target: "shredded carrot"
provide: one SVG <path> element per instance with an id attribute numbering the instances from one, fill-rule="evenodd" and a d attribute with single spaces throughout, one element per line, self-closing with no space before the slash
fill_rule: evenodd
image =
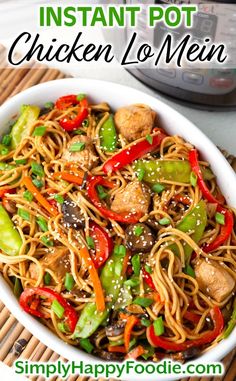
<path id="1" fill-rule="evenodd" d="M 129 348 L 130 341 L 131 335 L 132 330 L 134 326 L 138 323 L 139 319 L 133 315 L 131 315 L 127 317 L 126 322 L 124 333 L 124 341 L 126 352 L 128 352 Z"/>
<path id="2" fill-rule="evenodd" d="M 53 176 L 54 179 L 62 179 L 71 183 L 77 184 L 78 185 L 82 185 L 84 176 L 81 176 L 81 173 L 79 172 L 76 174 L 72 174 L 65 172 L 55 172 Z"/>
<path id="3" fill-rule="evenodd" d="M 23 185 L 32 193 L 35 198 L 48 212 L 54 216 L 54 217 L 58 215 L 58 210 L 52 205 L 48 202 L 40 192 L 34 185 L 30 177 L 25 177 L 23 180 Z"/>
<path id="4" fill-rule="evenodd" d="M 128 249 L 127 251 L 123 261 L 122 274 L 123 277 L 125 275 L 127 270 L 130 257 L 130 252 Z"/>
<path id="5" fill-rule="evenodd" d="M 136 359 L 141 356 L 141 355 L 145 353 L 145 348 L 144 350 L 143 346 L 139 345 L 132 350 L 126 355 L 125 359 Z"/>
<path id="6" fill-rule="evenodd" d="M 92 281 L 95 294 L 95 298 L 97 309 L 99 312 L 103 312 L 105 309 L 105 302 L 104 295 L 101 283 L 96 269 L 92 260 L 86 247 L 84 247 L 79 249 L 80 254 L 81 256 L 84 260 L 89 272 Z"/>
<path id="7" fill-rule="evenodd" d="M 108 351 L 111 352 L 126 353 L 126 350 L 124 346 L 114 346 L 108 345 Z"/>

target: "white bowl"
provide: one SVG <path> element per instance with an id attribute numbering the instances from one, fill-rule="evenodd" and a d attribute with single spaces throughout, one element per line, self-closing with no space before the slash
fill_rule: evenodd
<path id="1" fill-rule="evenodd" d="M 87 93 L 93 102 L 107 101 L 114 110 L 122 106 L 137 103 L 145 103 L 157 111 L 163 126 L 170 135 L 176 134 L 182 137 L 196 146 L 204 159 L 208 161 L 217 177 L 218 183 L 226 199 L 228 204 L 236 208 L 236 178 L 235 173 L 221 153 L 211 141 L 195 126 L 188 120 L 176 111 L 157 99 L 134 89 L 109 82 L 86 79 L 73 78 L 53 81 L 37 85 L 22 92 L 9 100 L 0 107 L 0 119 L 1 133 L 6 132 L 7 124 L 11 117 L 18 112 L 22 104 L 35 104 L 43 106 L 46 101 L 54 101 L 60 96 L 72 93 Z M 34 335 L 45 344 L 65 358 L 76 361 L 82 360 L 90 364 L 97 361 L 94 357 L 72 346 L 66 344 L 38 321 L 23 311 L 20 307 L 10 288 L 0 276 L 0 285 L 1 291 L 0 298 L 18 320 Z M 235 340 L 236 328 L 228 339 L 222 341 L 215 347 L 207 352 L 194 362 L 206 362 L 212 362 L 220 360 L 235 347 Z M 180 375 L 176 376 L 158 376 L 158 381 L 167 380 L 175 380 L 180 379 Z M 129 375 L 121 378 L 134 381 L 139 378 L 133 375 Z M 150 380 L 157 380 L 157 375 L 145 376 Z M 99 358 L 97 363 L 102 363 Z M 140 379 L 144 378 L 141 374 Z"/>

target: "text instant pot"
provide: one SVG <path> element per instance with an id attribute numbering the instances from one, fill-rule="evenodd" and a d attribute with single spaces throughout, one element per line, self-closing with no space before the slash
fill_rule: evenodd
<path id="1" fill-rule="evenodd" d="M 227 60 L 226 46 L 222 43 L 214 43 L 208 35 L 200 41 L 196 40 L 190 33 L 194 23 L 194 16 L 198 10 L 197 6 L 190 5 L 182 6 L 139 6 L 135 5 L 125 6 L 82 6 L 78 7 L 70 6 L 52 6 L 46 5 L 36 8 L 36 19 L 41 30 L 54 28 L 50 35 L 56 30 L 55 36 L 43 40 L 40 34 L 24 31 L 17 36 L 11 45 L 8 54 L 8 60 L 11 65 L 18 66 L 32 60 L 46 63 L 54 61 L 67 63 L 92 62 L 102 62 L 109 64 L 116 59 L 123 66 L 141 65 L 147 64 L 150 68 L 168 64 L 180 67 L 187 63 L 206 63 L 224 64 Z M 130 30 L 129 36 L 122 52 L 118 57 L 116 53 L 116 47 L 110 43 L 88 42 L 86 36 L 87 31 L 97 27 L 114 29 L 125 28 Z M 143 41 L 138 31 L 139 19 L 141 14 L 145 14 L 146 27 L 158 34 L 158 32 L 163 25 L 168 28 L 164 35 L 162 40 L 157 43 L 148 41 Z M 63 33 L 63 28 L 68 28 L 72 31 L 76 31 L 76 35 L 69 34 L 68 41 L 61 43 L 60 38 Z M 185 33 L 179 38 L 175 38 L 175 28 L 185 28 Z M 24 52 L 21 56 L 17 55 L 18 50 Z"/>

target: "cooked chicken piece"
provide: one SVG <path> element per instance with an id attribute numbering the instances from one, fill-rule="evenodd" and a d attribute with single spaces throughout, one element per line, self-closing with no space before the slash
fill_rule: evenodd
<path id="1" fill-rule="evenodd" d="M 69 162 L 74 162 L 80 166 L 87 168 L 85 169 L 90 169 L 94 167 L 97 163 L 98 162 L 98 158 L 96 155 L 92 141 L 88 136 L 81 135 L 77 135 L 72 138 L 69 142 L 67 146 L 67 149 L 63 152 L 62 159 L 63 159 Z"/>
<path id="2" fill-rule="evenodd" d="M 130 142 L 146 136 L 151 133 L 152 129 L 154 126 L 154 122 L 156 117 L 156 113 L 149 107 L 141 104 L 132 105 L 118 109 L 118 110 L 115 114 L 114 118 L 115 124 L 119 133 L 123 136 Z"/>
<path id="3" fill-rule="evenodd" d="M 128 212 L 140 212 L 145 215 L 148 211 L 150 203 L 150 194 L 148 188 L 144 185 L 137 181 L 133 181 L 128 184 L 124 189 L 116 193 L 114 198 L 111 204 L 111 209 L 117 213 Z"/>
<path id="4" fill-rule="evenodd" d="M 201 290 L 207 293 L 207 294 L 218 302 L 221 302 L 231 294 L 235 287 L 235 281 L 231 275 L 219 264 L 213 261 L 199 260 L 196 265 L 195 268 L 196 279 L 198 283 Z"/>
<path id="5" fill-rule="evenodd" d="M 54 247 L 56 248 L 50 248 L 50 250 L 47 255 L 44 255 L 39 261 L 43 268 L 45 269 L 47 268 L 53 271 L 59 279 L 63 278 L 67 272 L 70 272 L 69 252 L 67 248 L 58 248 Z M 38 267 L 35 263 L 31 263 L 29 267 L 29 273 L 31 278 L 37 280 L 38 278 L 39 273 L 38 271 Z"/>

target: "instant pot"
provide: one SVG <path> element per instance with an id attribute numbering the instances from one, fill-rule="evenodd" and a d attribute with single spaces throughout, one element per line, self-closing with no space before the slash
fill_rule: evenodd
<path id="1" fill-rule="evenodd" d="M 211 69 L 190 67 L 178 68 L 153 68 L 141 67 L 128 69 L 133 75 L 146 84 L 159 91 L 183 101 L 188 102 L 194 106 L 220 110 L 223 108 L 236 109 L 236 65 L 231 68 L 220 67 Z M 197 4 L 199 11 L 194 17 L 194 25 L 191 31 L 192 37 L 200 42 L 203 38 L 210 37 L 212 41 L 223 41 L 230 49 L 231 54 L 236 58 L 236 1 L 210 1 L 190 0 L 186 1 L 174 0 L 155 1 L 145 0 L 141 4 Z M 171 31 L 163 24 L 153 29 L 146 27 L 145 6 L 143 11 L 139 16 L 139 21 L 137 30 L 140 40 L 151 42 L 153 46 L 158 46 L 158 42 L 162 39 L 164 35 Z M 176 28 L 174 33 L 180 38 L 186 33 L 186 29 L 182 28 Z M 126 28 L 126 39 L 128 42 L 129 36 L 133 33 L 133 29 Z M 137 0 L 126 0 L 126 4 L 136 4 Z"/>

